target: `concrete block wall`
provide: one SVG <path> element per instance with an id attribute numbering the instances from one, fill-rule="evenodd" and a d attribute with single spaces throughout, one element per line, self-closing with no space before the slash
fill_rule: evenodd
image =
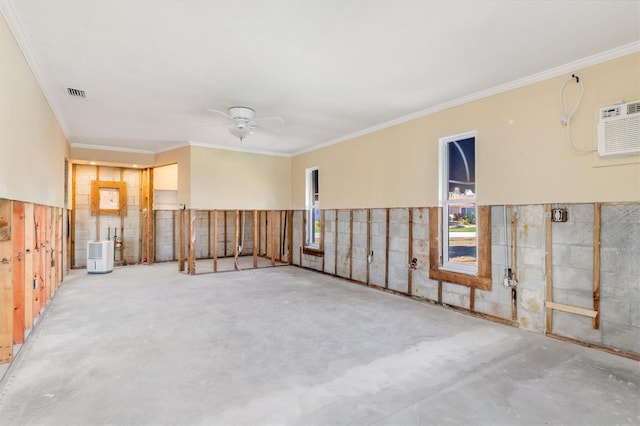
<path id="1" fill-rule="evenodd" d="M 177 211 L 173 210 L 155 210 L 155 236 L 154 240 L 155 246 L 155 262 L 175 261 L 177 257 L 177 238 L 176 236 L 178 223 L 177 222 Z"/>
<path id="2" fill-rule="evenodd" d="M 371 234 L 370 249 L 373 253 L 372 260 L 369 267 L 369 271 L 370 283 L 377 286 L 385 287 L 386 282 L 385 278 L 386 274 L 386 217 L 387 213 L 386 209 L 371 209 Z"/>
<path id="3" fill-rule="evenodd" d="M 640 353 L 640 319 L 640 204 L 605 205 L 601 206 L 600 267 L 600 327 L 594 330 L 591 318 L 559 311 L 553 312 L 553 333 L 632 352 Z M 552 224 L 553 250 L 553 302 L 592 309 L 593 303 L 594 208 L 592 204 L 567 205 L 568 222 Z"/>
<path id="4" fill-rule="evenodd" d="M 472 290 L 466 286 L 429 280 L 429 208 L 412 208 L 412 226 L 409 228 L 409 208 L 338 210 L 324 210 L 324 257 L 308 254 L 299 255 L 302 244 L 303 211 L 294 212 L 293 248 L 294 252 L 293 263 L 367 284 L 388 288 L 408 295 L 408 281 L 411 276 L 411 295 L 470 310 L 509 322 L 527 330 L 544 333 L 546 326 L 546 214 L 544 205 L 491 206 L 492 290 Z M 601 247 L 600 330 L 593 330 L 591 318 L 559 311 L 553 311 L 553 333 L 625 351 L 640 353 L 640 211 L 640 204 L 602 204 Z M 590 309 L 593 305 L 593 272 L 594 204 L 568 205 L 569 222 L 552 224 L 553 302 Z M 503 286 L 505 270 L 509 265 L 517 276 L 516 288 Z M 512 211 L 515 215 L 515 265 L 512 265 Z M 412 257 L 417 259 L 416 269 L 409 270 L 409 234 L 412 241 Z M 370 252 L 367 252 L 368 213 L 370 217 Z M 386 270 L 386 255 L 388 243 L 388 276 Z M 371 264 L 366 257 L 372 252 Z M 389 226 L 387 243 L 387 213 Z"/>
<path id="5" fill-rule="evenodd" d="M 140 185 L 140 170 L 114 167 L 100 167 L 98 173 L 99 180 L 104 181 L 119 182 L 122 174 L 122 178 L 127 187 L 127 212 L 124 218 L 124 227 L 119 215 L 100 215 L 99 222 L 99 230 L 96 229 L 96 216 L 91 216 L 91 181 L 96 180 L 96 166 L 86 165 L 76 165 L 76 171 L 75 228 L 75 246 L 74 255 L 75 259 L 74 268 L 86 268 L 86 246 L 89 241 L 103 240 L 114 236 L 115 232 L 123 238 L 123 250 L 115 249 L 115 264 L 134 264 L 140 261 Z"/>
<path id="6" fill-rule="evenodd" d="M 337 275 L 341 277 L 350 278 L 351 274 L 350 272 L 351 262 L 351 242 L 350 238 L 351 228 L 350 219 L 351 215 L 351 211 L 347 210 L 339 210 L 337 213 L 338 220 L 337 221 L 337 243 L 336 245 L 337 255 L 336 259 L 337 263 Z"/>

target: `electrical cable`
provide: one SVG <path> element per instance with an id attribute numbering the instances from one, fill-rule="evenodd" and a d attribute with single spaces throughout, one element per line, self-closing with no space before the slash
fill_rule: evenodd
<path id="1" fill-rule="evenodd" d="M 566 130 L 567 138 L 569 144 L 572 149 L 579 152 L 588 153 L 594 152 L 597 150 L 591 149 L 587 150 L 576 147 L 573 142 L 571 136 L 570 127 L 570 123 L 582 100 L 584 93 L 584 87 L 579 77 L 572 73 L 572 76 L 565 81 L 561 87 L 560 92 L 560 106 L 562 115 L 561 122 L 566 126 Z M 568 115 L 565 111 L 563 99 L 564 91 L 566 84 L 575 79 L 580 87 L 580 93 L 579 97 L 570 113 Z"/>

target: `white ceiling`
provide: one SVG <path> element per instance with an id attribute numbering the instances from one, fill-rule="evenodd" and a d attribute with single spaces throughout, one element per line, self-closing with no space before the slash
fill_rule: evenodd
<path id="1" fill-rule="evenodd" d="M 597 55 L 638 51 L 640 44 L 640 1 L 439 1 L 417 0 L 219 0 L 204 1 L 70 0 L 0 0 L 0 6 L 72 145 L 92 145 L 157 152 L 185 143 L 287 155 L 304 151 L 466 100 L 501 90 L 552 72 L 567 71 L 561 67 Z M 222 110 L 235 105 L 254 107 L 257 117 L 280 116 L 286 123 L 247 137 L 242 144 L 227 131 L 225 118 L 204 110 L 208 108 Z M 86 100 L 68 97 L 65 87 L 85 90 Z"/>

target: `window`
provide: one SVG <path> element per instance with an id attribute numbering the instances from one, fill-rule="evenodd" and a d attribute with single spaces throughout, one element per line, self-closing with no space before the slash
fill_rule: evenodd
<path id="1" fill-rule="evenodd" d="M 476 132 L 469 132 L 462 134 L 440 139 L 440 207 L 431 208 L 429 213 L 430 265 L 429 277 L 434 280 L 453 283 L 486 290 L 491 290 L 491 207 L 477 205 L 477 193 L 475 165 Z"/>
<path id="2" fill-rule="evenodd" d="M 441 139 L 440 150 L 440 168 L 442 220 L 442 269 L 476 275 L 478 270 L 477 254 L 478 244 L 478 239 L 475 173 L 475 133 L 466 133 L 461 135 Z"/>
<path id="3" fill-rule="evenodd" d="M 318 168 L 311 168 L 306 170 L 306 223 L 305 238 L 306 236 L 305 246 L 314 249 L 320 249 L 321 235 L 322 229 L 321 222 L 321 218 L 319 206 L 319 177 Z"/>

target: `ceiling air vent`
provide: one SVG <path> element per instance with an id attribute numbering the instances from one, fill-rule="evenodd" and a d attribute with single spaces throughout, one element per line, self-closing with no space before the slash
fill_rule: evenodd
<path id="1" fill-rule="evenodd" d="M 67 87 L 66 90 L 67 94 L 72 97 L 76 97 L 80 98 L 85 99 L 86 97 L 85 91 L 83 90 Z"/>

